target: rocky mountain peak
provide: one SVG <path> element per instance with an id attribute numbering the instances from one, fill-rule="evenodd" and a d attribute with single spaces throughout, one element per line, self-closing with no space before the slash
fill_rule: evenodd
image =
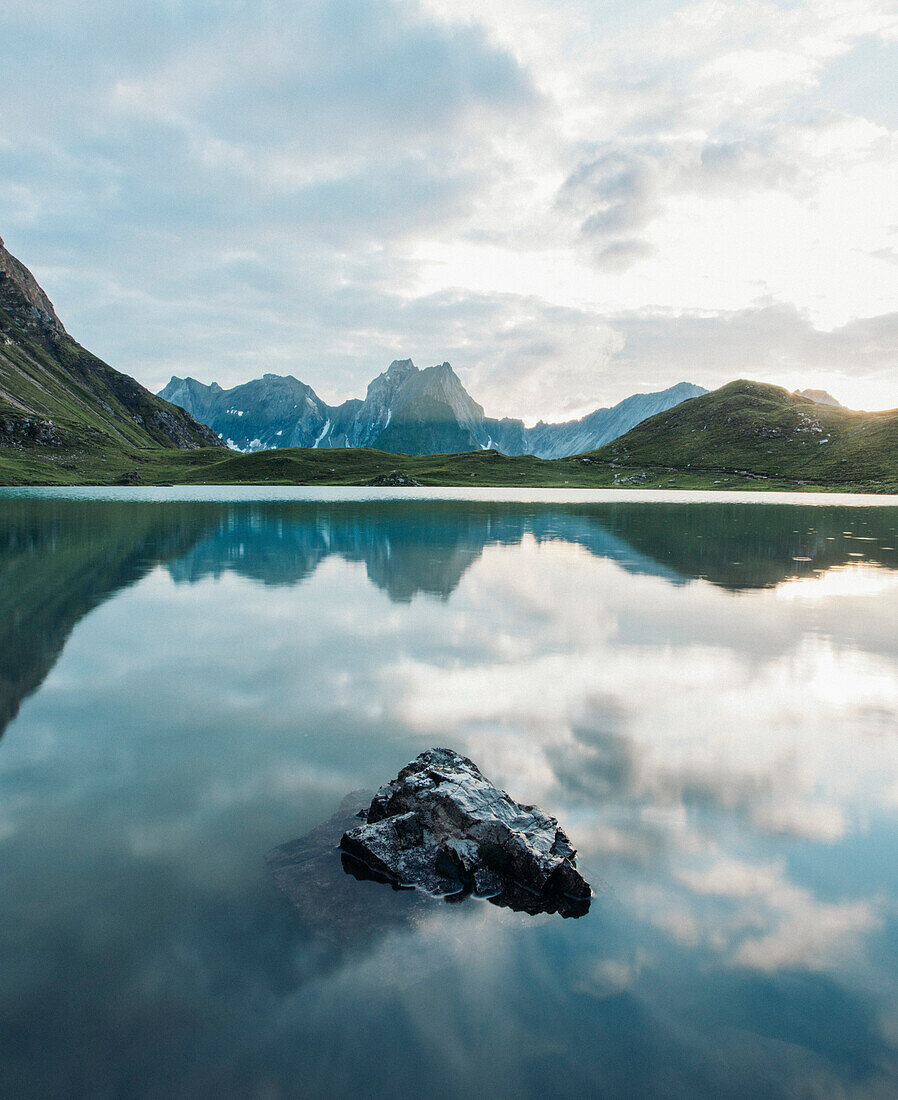
<path id="1" fill-rule="evenodd" d="M 20 261 L 10 254 L 0 237 L 0 303 L 13 314 L 25 327 L 59 335 L 65 334 L 65 330 L 55 313 L 53 305 L 32 274 Z"/>
<path id="2" fill-rule="evenodd" d="M 841 403 L 826 391 L 819 389 L 805 389 L 794 391 L 797 396 L 806 398 L 818 404 L 828 405 L 834 407 L 842 407 Z"/>
<path id="3" fill-rule="evenodd" d="M 450 453 L 491 448 L 510 455 L 526 453 L 549 459 L 590 451 L 624 433 L 645 418 L 706 391 L 685 382 L 658 393 L 633 395 L 611 408 L 598 410 L 577 421 L 526 428 L 521 420 L 488 418 L 447 361 L 419 370 L 411 359 L 395 360 L 368 385 L 365 400 L 352 399 L 330 407 L 301 382 L 271 374 L 228 390 L 174 379 L 159 395 L 181 405 L 239 450 L 301 446 L 314 448 L 369 447 L 405 454 Z"/>
<path id="4" fill-rule="evenodd" d="M 411 359 L 393 360 L 385 373 L 387 376 L 406 375 L 417 372 L 417 368 Z"/>
<path id="5" fill-rule="evenodd" d="M 386 371 L 375 378 L 368 384 L 365 403 L 385 415 L 388 407 L 392 404 L 393 397 L 408 379 L 420 373 L 411 359 L 393 361 Z"/>
<path id="6" fill-rule="evenodd" d="M 93 463 L 111 456 L 119 460 L 123 448 L 197 448 L 221 445 L 215 433 L 188 415 L 182 404 L 161 401 L 133 379 L 98 359 L 68 336 L 49 298 L 23 263 L 10 254 L 0 239 L 0 374 L 4 409 L 0 410 L 0 430 L 6 443 L 55 449 L 55 455 L 65 455 L 66 461 Z M 52 470 L 57 458 L 37 458 Z M 178 380 L 186 394 L 191 383 Z"/>

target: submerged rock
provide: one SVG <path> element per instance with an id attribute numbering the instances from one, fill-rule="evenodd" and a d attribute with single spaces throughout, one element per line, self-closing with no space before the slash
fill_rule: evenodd
<path id="1" fill-rule="evenodd" d="M 576 867 L 575 850 L 555 818 L 530 805 L 520 805 L 488 781 L 472 761 L 449 749 L 432 749 L 422 753 L 376 793 L 363 817 L 365 822 L 344 832 L 340 844 L 343 853 L 361 864 L 353 873 L 378 877 L 400 887 L 417 887 L 435 896 L 458 898 L 473 894 L 526 913 L 558 912 L 565 916 L 579 916 L 586 912 L 593 892 Z"/>
<path id="2" fill-rule="evenodd" d="M 297 912 L 301 923 L 316 940 L 327 944 L 341 952 L 363 950 L 393 930 L 415 928 L 434 903 L 417 891 L 396 889 L 399 894 L 373 886 L 360 888 L 356 878 L 368 878 L 358 861 L 341 854 L 338 847 L 342 834 L 359 822 L 358 808 L 372 797 L 372 791 L 355 791 L 345 797 L 332 817 L 302 837 L 278 846 L 267 854 L 266 861 L 277 888 Z"/>

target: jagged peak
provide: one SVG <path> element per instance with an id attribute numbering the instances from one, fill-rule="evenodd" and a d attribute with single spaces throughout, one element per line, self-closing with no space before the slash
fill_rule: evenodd
<path id="1" fill-rule="evenodd" d="M 56 314 L 51 301 L 27 267 L 7 250 L 1 237 L 0 240 L 0 286 L 8 279 L 26 305 L 25 315 L 22 319 L 31 327 L 52 331 L 58 335 L 65 334 L 65 329 Z M 21 312 L 20 303 L 17 311 Z"/>
<path id="2" fill-rule="evenodd" d="M 263 379 L 268 380 L 274 380 L 275 382 L 294 383 L 298 384 L 302 386 L 306 386 L 308 385 L 291 374 L 283 375 L 270 372 L 266 372 L 263 376 Z"/>
<path id="3" fill-rule="evenodd" d="M 417 372 L 418 368 L 414 364 L 413 359 L 393 360 L 385 372 L 388 376 L 400 373 L 408 373 Z"/>
<path id="4" fill-rule="evenodd" d="M 807 388 L 793 391 L 796 396 L 803 397 L 815 403 L 827 405 L 834 407 L 845 407 L 826 390 Z"/>
<path id="5" fill-rule="evenodd" d="M 457 385 L 462 386 L 461 381 L 449 362 L 442 363 L 433 365 L 418 372 L 420 376 L 441 381 L 444 379 L 452 379 Z"/>
<path id="6" fill-rule="evenodd" d="M 176 386 L 192 386 L 211 389 L 219 388 L 216 382 L 206 385 L 192 376 L 186 376 L 182 378 L 173 374 L 168 384 L 162 388 L 166 390 Z"/>

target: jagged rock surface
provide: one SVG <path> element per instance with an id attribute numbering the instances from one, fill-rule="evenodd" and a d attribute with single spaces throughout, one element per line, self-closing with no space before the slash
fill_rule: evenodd
<path id="1" fill-rule="evenodd" d="M 825 390 L 817 389 L 805 389 L 793 391 L 797 396 L 804 397 L 817 404 L 822 404 L 839 408 L 843 407 L 840 402 Z"/>
<path id="2" fill-rule="evenodd" d="M 3 240 L 0 237 L 0 280 L 14 288 L 18 295 L 17 299 L 10 295 L 3 295 L 7 307 L 16 317 L 23 328 L 29 328 L 55 335 L 65 335 L 65 330 L 55 313 L 53 305 L 28 268 L 6 250 Z"/>
<path id="3" fill-rule="evenodd" d="M 555 818 L 530 805 L 519 804 L 488 781 L 471 760 L 449 749 L 432 749 L 422 753 L 376 793 L 361 824 L 343 833 L 340 848 L 374 872 L 400 885 L 417 887 L 437 896 L 473 894 L 529 912 L 559 911 L 564 915 L 581 915 L 588 907 L 592 889 L 576 868 L 575 849 Z"/>

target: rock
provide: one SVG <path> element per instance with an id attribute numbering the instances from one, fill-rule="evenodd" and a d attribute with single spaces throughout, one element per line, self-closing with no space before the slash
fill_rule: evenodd
<path id="1" fill-rule="evenodd" d="M 369 480 L 366 484 L 370 486 L 395 487 L 419 487 L 420 483 L 401 471 L 394 470 L 387 474 L 380 474 Z"/>
<path id="2" fill-rule="evenodd" d="M 344 831 L 339 847 L 371 873 L 400 886 L 413 886 L 438 897 L 462 897 L 472 894 L 525 912 L 558 912 L 565 916 L 580 916 L 588 910 L 592 889 L 576 868 L 575 850 L 557 820 L 531 805 L 520 805 L 491 784 L 470 760 L 449 749 L 434 748 L 422 753 L 376 793 L 365 815 L 365 823 Z"/>
<path id="3" fill-rule="evenodd" d="M 16 447 L 33 444 L 58 447 L 63 444 L 65 437 L 58 427 L 50 420 L 13 413 L 8 415 L 0 415 L 0 446 L 6 445 Z"/>

